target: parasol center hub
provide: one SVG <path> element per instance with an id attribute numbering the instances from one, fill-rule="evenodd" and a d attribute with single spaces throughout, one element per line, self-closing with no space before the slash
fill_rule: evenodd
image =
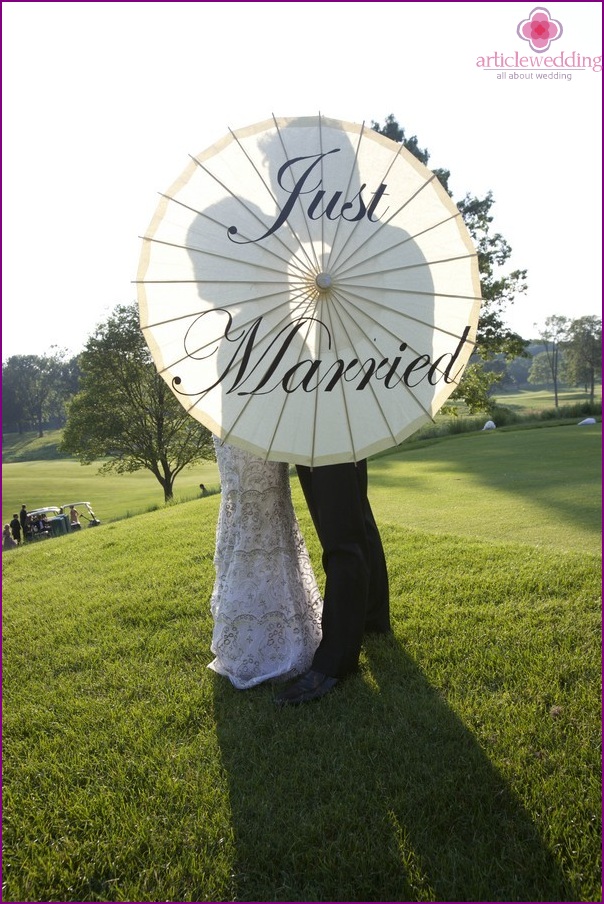
<path id="1" fill-rule="evenodd" d="M 332 288 L 333 284 L 333 280 L 330 274 L 322 272 L 317 275 L 315 279 L 316 285 L 320 291 L 325 292 Z"/>

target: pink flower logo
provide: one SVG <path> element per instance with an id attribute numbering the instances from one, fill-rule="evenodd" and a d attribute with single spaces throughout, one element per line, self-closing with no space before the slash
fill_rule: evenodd
<path id="1" fill-rule="evenodd" d="M 517 34 L 521 39 L 529 41 L 532 51 L 543 52 L 548 50 L 552 41 L 561 37 L 563 29 L 560 22 L 551 18 L 548 8 L 536 7 L 532 11 L 527 19 L 520 22 L 517 28 Z"/>

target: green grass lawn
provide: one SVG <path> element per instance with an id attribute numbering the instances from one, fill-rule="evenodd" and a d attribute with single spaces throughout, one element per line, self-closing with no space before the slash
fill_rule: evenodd
<path id="1" fill-rule="evenodd" d="M 457 435 L 404 444 L 399 452 L 375 459 L 372 465 L 374 471 L 373 492 L 386 517 L 427 530 L 445 531 L 471 536 L 541 543 L 545 546 L 567 548 L 579 544 L 594 552 L 600 548 L 600 491 L 594 492 L 594 480 L 600 481 L 601 423 L 592 427 L 556 426 L 555 422 L 542 422 L 541 429 L 506 429 Z M 2 523 L 7 523 L 24 502 L 31 508 L 83 500 L 90 501 L 97 517 L 104 523 L 163 507 L 163 493 L 156 479 L 147 471 L 121 475 L 99 475 L 97 465 L 83 466 L 72 460 L 58 460 L 50 454 L 44 461 L 16 461 L 3 464 Z M 201 482 L 213 493 L 220 487 L 217 463 L 208 461 L 186 469 L 175 481 L 175 500 L 186 501 L 199 497 Z M 56 449 L 57 437 L 49 438 L 47 449 Z M 441 515 L 444 503 L 449 521 L 447 525 Z"/>
<path id="2" fill-rule="evenodd" d="M 548 389 L 520 390 L 510 392 L 495 388 L 494 395 L 499 405 L 511 408 L 520 412 L 539 411 L 555 407 L 555 396 L 552 388 Z M 558 394 L 558 400 L 560 407 L 590 401 L 590 395 L 576 388 L 560 387 Z M 595 392 L 595 401 L 602 401 L 602 385 L 597 385 Z"/>
<path id="3" fill-rule="evenodd" d="M 598 427 L 556 427 L 454 437 L 377 459 L 370 464 L 371 495 L 389 563 L 394 637 L 367 639 L 359 671 L 320 703 L 288 711 L 273 706 L 274 686 L 239 692 L 210 670 L 212 563 L 218 494 L 13 551 L 4 556 L 4 896 L 4 901 L 591 901 L 600 900 L 600 602 Z M 298 483 L 292 480 L 294 502 L 320 579 L 320 552 Z"/>
<path id="4" fill-rule="evenodd" d="M 64 457 L 60 451 L 60 446 L 63 431 L 59 429 L 45 431 L 43 436 L 39 437 L 35 431 L 25 432 L 21 434 L 15 433 L 3 433 L 2 442 L 2 464 L 17 461 L 25 461 L 56 460 Z"/>
<path id="5" fill-rule="evenodd" d="M 129 474 L 99 474 L 100 464 L 82 465 L 75 459 L 62 457 L 59 448 L 63 431 L 54 430 L 39 439 L 35 433 L 9 434 L 4 437 L 2 475 L 2 514 L 3 524 L 11 520 L 13 513 L 19 512 L 24 502 L 30 510 L 41 507 L 58 506 L 75 501 L 90 501 L 96 515 L 103 523 L 129 517 L 164 506 L 163 490 L 154 476 L 145 470 Z M 176 479 L 174 502 L 188 501 L 200 496 L 199 486 L 202 482 L 210 493 L 219 491 L 219 476 L 216 461 L 207 460 L 186 468 Z"/>
<path id="6" fill-rule="evenodd" d="M 97 465 L 84 466 L 74 460 L 30 461 L 2 464 L 3 497 L 2 502 L 3 524 L 11 520 L 13 513 L 19 511 L 24 502 L 30 510 L 45 506 L 56 506 L 75 501 L 90 501 L 95 514 L 103 523 L 129 517 L 164 505 L 163 489 L 153 475 L 146 470 L 128 474 L 99 474 Z M 203 482 L 210 492 L 218 490 L 219 478 L 216 462 L 208 461 L 185 469 L 177 478 L 175 485 L 175 501 L 190 500 L 200 495 L 199 484 Z"/>
<path id="7" fill-rule="evenodd" d="M 583 549 L 597 554 L 601 547 L 601 423 L 591 426 L 546 426 L 541 429 L 520 430 L 508 429 L 453 436 L 423 446 L 410 444 L 409 449 L 372 461 L 372 492 L 383 522 L 413 526 L 424 530 L 510 542 L 524 542 L 550 549 Z"/>

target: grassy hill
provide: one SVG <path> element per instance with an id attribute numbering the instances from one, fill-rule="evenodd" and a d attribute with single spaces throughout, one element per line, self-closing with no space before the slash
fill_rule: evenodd
<path id="1" fill-rule="evenodd" d="M 14 433 L 3 434 L 2 460 L 3 464 L 24 461 L 42 461 L 57 460 L 70 457 L 63 455 L 59 448 L 62 438 L 62 430 L 52 430 L 47 432 L 40 438 L 36 432 Z"/>
<path id="2" fill-rule="evenodd" d="M 371 498 L 384 541 L 390 572 L 394 638 L 368 638 L 359 671 L 320 704 L 284 712 L 273 705 L 273 685 L 240 693 L 209 669 L 214 539 L 218 494 L 16 550 L 4 556 L 4 900 L 156 901 L 273 900 L 509 900 L 594 901 L 600 896 L 600 687 L 599 425 L 464 435 L 378 459 L 370 463 Z M 317 574 L 322 575 L 319 549 L 296 479 L 292 480 L 294 501 Z"/>
<path id="3" fill-rule="evenodd" d="M 540 429 L 505 428 L 492 431 L 457 434 L 406 443 L 398 451 L 376 458 L 372 463 L 374 474 L 372 489 L 376 502 L 383 503 L 385 515 L 423 529 L 504 540 L 532 540 L 548 546 L 567 548 L 569 542 L 591 551 L 600 549 L 600 492 L 594 490 L 594 481 L 599 481 L 601 425 L 577 428 L 576 420 L 561 428 L 555 420 L 539 421 Z M 41 461 L 17 461 L 3 465 L 2 523 L 6 523 L 24 502 L 31 508 L 88 500 L 103 524 L 163 507 L 163 492 L 154 477 L 146 471 L 122 475 L 99 475 L 96 465 L 82 466 L 77 461 L 48 459 Z M 219 477 L 216 462 L 204 462 L 186 469 L 177 479 L 175 501 L 189 501 L 200 497 L 199 483 L 204 483 L 210 493 L 219 491 Z"/>
<path id="4" fill-rule="evenodd" d="M 5 524 L 24 502 L 30 509 L 52 505 L 56 506 L 75 501 L 90 501 L 97 516 L 103 523 L 129 517 L 164 506 L 164 496 L 160 485 L 150 472 L 146 471 L 120 475 L 115 474 L 99 475 L 97 465 L 84 466 L 75 461 L 65 460 L 27 461 L 2 465 L 3 494 L 1 511 Z M 200 496 L 199 484 L 203 482 L 210 492 L 217 492 L 219 487 L 218 469 L 215 462 L 202 462 L 183 471 L 175 484 L 175 501 L 191 500 Z"/>
<path id="5" fill-rule="evenodd" d="M 90 501 L 97 516 L 104 522 L 129 517 L 163 506 L 163 494 L 157 480 L 146 470 L 131 474 L 98 476 L 98 465 L 82 466 L 72 457 L 64 456 L 60 449 L 62 430 L 53 430 L 40 437 L 34 432 L 4 435 L 2 453 L 2 482 L 3 486 L 2 515 L 4 524 L 25 504 L 31 509 L 81 500 Z M 588 394 L 576 389 L 566 389 L 560 393 L 560 408 L 554 411 L 554 397 L 551 391 L 541 389 L 500 394 L 497 417 L 498 427 L 545 426 L 564 423 L 574 425 L 586 414 L 601 413 L 601 387 L 598 387 L 598 401 L 593 411 L 588 402 Z M 425 447 L 426 442 L 461 433 L 478 434 L 484 424 L 485 416 L 468 417 L 461 405 L 462 416 L 454 417 L 438 414 L 434 424 L 428 424 L 400 448 L 406 453 Z M 178 477 L 175 486 L 175 502 L 187 501 L 199 497 L 199 484 L 203 483 L 211 493 L 219 491 L 219 476 L 215 462 L 208 461 L 188 468 Z"/>

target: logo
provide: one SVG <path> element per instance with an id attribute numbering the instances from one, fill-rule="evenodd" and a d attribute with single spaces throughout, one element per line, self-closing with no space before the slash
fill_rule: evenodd
<path id="1" fill-rule="evenodd" d="M 518 37 L 529 44 L 516 50 L 506 49 L 493 50 L 476 58 L 476 66 L 486 71 L 497 71 L 496 79 L 511 81 L 521 80 L 570 82 L 575 72 L 590 70 L 594 73 L 602 73 L 602 55 L 585 54 L 578 49 L 557 47 L 554 56 L 550 49 L 553 42 L 562 37 L 563 33 L 562 23 L 550 15 L 549 9 L 540 6 L 532 9 L 528 17 L 517 24 L 516 31 Z"/>
<path id="2" fill-rule="evenodd" d="M 518 24 L 517 33 L 522 40 L 528 41 L 532 50 L 540 53 L 548 50 L 552 41 L 559 39 L 563 31 L 561 23 L 557 20 L 551 18 L 548 8 L 536 7 L 531 12 L 528 19 L 523 20 Z"/>

